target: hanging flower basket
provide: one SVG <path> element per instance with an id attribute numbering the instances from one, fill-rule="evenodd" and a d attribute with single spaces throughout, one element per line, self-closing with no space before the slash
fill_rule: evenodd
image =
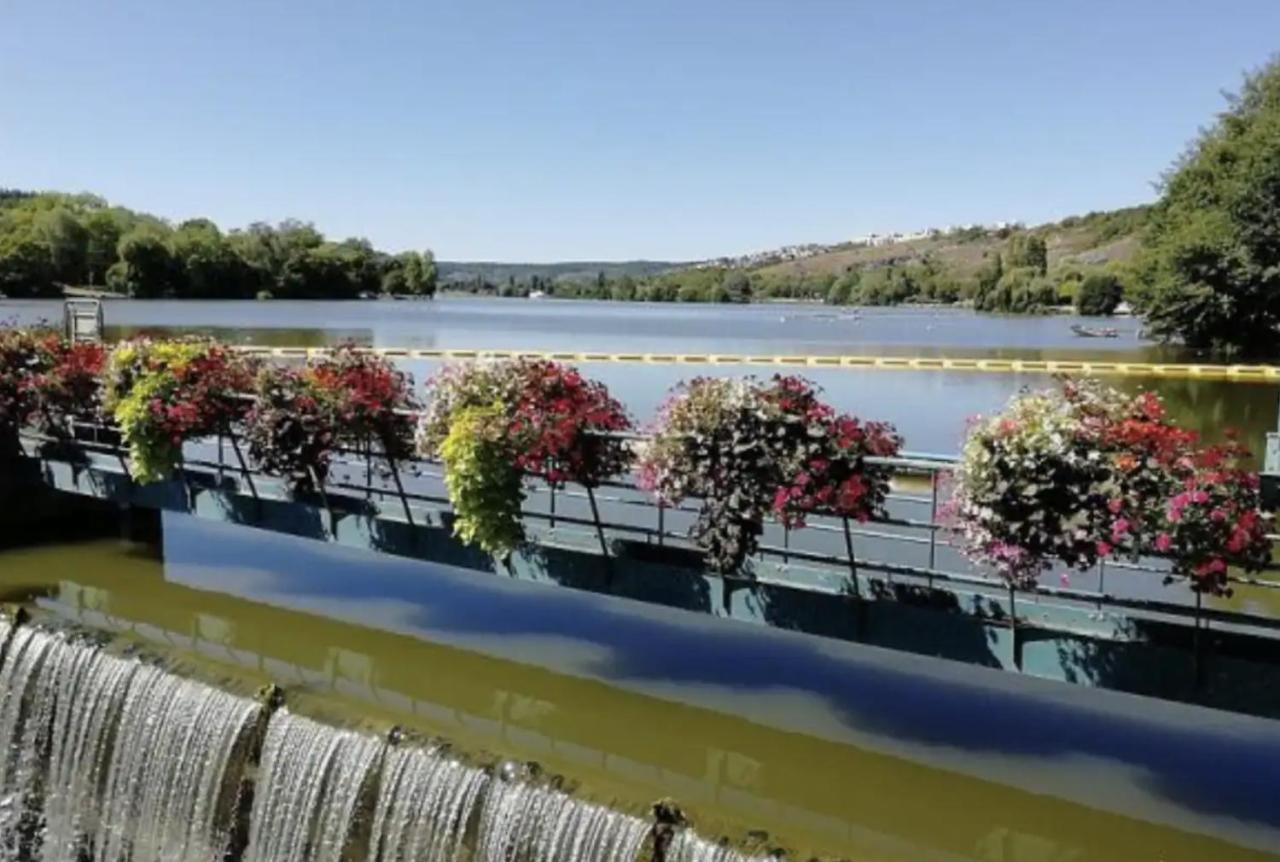
<path id="1" fill-rule="evenodd" d="M 525 538 L 519 511 L 524 498 L 523 477 L 536 476 L 555 486 L 571 481 L 590 489 L 628 469 L 632 450 L 620 434 L 633 427 L 623 408 L 601 383 L 585 379 L 576 369 L 545 360 L 520 359 L 447 366 L 429 382 L 429 404 L 420 422 L 417 435 L 418 451 L 424 456 L 444 461 L 446 482 L 455 511 L 455 532 L 463 539 L 501 558 L 507 555 Z"/>
<path id="2" fill-rule="evenodd" d="M 700 378 L 681 384 L 663 407 L 653 438 L 640 463 L 640 483 L 670 506 L 691 497 L 702 501 L 692 535 L 713 567 L 723 573 L 737 571 L 758 548 L 765 518 L 771 515 L 790 527 L 802 527 L 809 516 L 823 514 L 865 520 L 882 512 L 889 487 L 889 472 L 867 462 L 869 456 L 894 456 L 902 443 L 889 424 L 869 423 L 836 412 L 818 398 L 814 386 L 799 377 L 775 376 L 772 380 Z"/>
<path id="3" fill-rule="evenodd" d="M 1202 448 L 1195 434 L 1172 424 L 1155 394 L 1128 395 L 1094 382 L 1066 381 L 1056 390 L 1020 394 L 1000 414 L 975 422 L 962 451 L 950 509 L 970 558 L 991 566 L 1014 586 L 1028 587 L 1056 563 L 1084 571 L 1105 558 L 1156 555 L 1172 558 L 1174 574 L 1186 575 L 1197 591 L 1225 591 L 1231 563 L 1253 570 L 1264 564 L 1270 553 L 1259 505 L 1257 479 L 1240 467 L 1245 454 L 1237 446 Z"/>
<path id="4" fill-rule="evenodd" d="M 104 406 L 118 426 L 130 456 L 129 470 L 135 480 L 145 483 L 169 478 L 182 458 L 182 446 L 186 441 L 230 432 L 245 417 L 250 405 L 243 395 L 251 388 L 257 364 L 251 359 L 214 342 L 202 340 L 155 341 L 144 339 L 119 344 L 108 357 L 104 387 Z"/>

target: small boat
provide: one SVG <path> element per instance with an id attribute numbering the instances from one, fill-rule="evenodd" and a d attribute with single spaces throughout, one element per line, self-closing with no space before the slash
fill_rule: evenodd
<path id="1" fill-rule="evenodd" d="M 1079 337 L 1096 338 L 1115 338 L 1119 337 L 1119 331 L 1114 328 L 1101 328 L 1089 327 L 1078 324 L 1073 324 L 1070 328 L 1075 335 Z"/>

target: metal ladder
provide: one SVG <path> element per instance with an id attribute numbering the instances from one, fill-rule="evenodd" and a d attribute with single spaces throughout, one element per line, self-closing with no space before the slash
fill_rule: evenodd
<path id="1" fill-rule="evenodd" d="M 102 304 L 99 299 L 69 299 L 64 301 L 64 333 L 70 343 L 99 343 L 103 340 L 104 320 Z"/>

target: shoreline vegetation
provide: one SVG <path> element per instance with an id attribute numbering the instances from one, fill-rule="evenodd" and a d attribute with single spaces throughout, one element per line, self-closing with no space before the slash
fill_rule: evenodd
<path id="1" fill-rule="evenodd" d="M 363 239 L 329 240 L 311 224 L 293 220 L 228 231 L 201 217 L 173 225 L 163 219 L 114 205 L 94 195 L 0 189 L 0 295 L 14 298 L 109 294 L 133 298 L 286 299 L 430 298 L 443 291 L 487 296 L 718 303 L 805 301 L 844 306 L 919 304 L 971 307 L 981 312 L 1024 314 L 1055 313 L 1069 306 L 1081 315 L 1109 315 L 1128 308 L 1141 315 L 1151 336 L 1224 357 L 1274 356 L 1280 344 L 1280 58 L 1245 78 L 1242 88 L 1163 176 L 1157 203 L 1077 216 L 1041 226 L 971 226 L 927 233 L 909 239 L 871 240 L 688 264 L 658 262 L 521 264 L 436 262 L 432 251 L 382 252 Z"/>

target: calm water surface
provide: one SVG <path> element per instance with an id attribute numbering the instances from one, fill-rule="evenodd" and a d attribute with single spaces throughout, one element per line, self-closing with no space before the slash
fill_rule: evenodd
<path id="1" fill-rule="evenodd" d="M 175 515 L 165 515 L 162 540 L 140 545 L 111 540 L 0 551 L 0 585 L 9 599 L 37 591 L 44 611 L 143 639 L 238 674 L 273 678 L 297 698 L 444 736 L 463 748 L 536 761 L 581 783 L 581 793 L 635 809 L 660 796 L 678 797 L 707 832 L 765 830 L 804 860 L 811 853 L 838 854 L 862 862 L 1143 862 L 1241 862 L 1270 859 L 1280 837 L 1280 735 L 1271 723 L 1027 680 L 1013 688 L 1007 675 L 579 593 L 406 561 Z"/>
<path id="2" fill-rule="evenodd" d="M 200 332 L 238 343 L 315 346 L 352 341 L 366 345 L 429 348 L 513 348 L 579 351 L 818 355 L 907 355 L 1037 359 L 1184 360 L 1194 358 L 1139 338 L 1140 320 L 1121 318 L 1110 323 L 1122 332 L 1117 339 L 1079 339 L 1069 328 L 1084 319 L 1067 316 L 1023 317 L 980 315 L 967 310 L 919 308 L 854 309 L 784 304 L 732 306 L 449 298 L 433 302 L 276 302 L 108 301 L 104 307 L 111 337 L 142 333 Z M 967 417 L 997 409 L 1020 388 L 1051 385 L 1044 375 L 803 369 L 840 408 L 896 423 L 914 452 L 952 453 L 959 447 Z M 1153 379 L 1117 381 L 1123 388 L 1156 388 L 1179 420 L 1216 440 L 1232 427 L 1257 451 L 1266 432 L 1276 428 L 1280 389 L 1272 384 Z M 641 423 L 649 420 L 672 384 L 696 375 L 748 374 L 721 366 L 597 364 L 583 369 L 608 383 Z M 23 323 L 60 319 L 61 304 L 49 301 L 0 301 L 0 320 L 13 319 Z M 435 363 L 409 362 L 407 366 L 421 382 L 435 370 Z M 772 368 L 759 367 L 754 373 L 772 374 Z"/>

